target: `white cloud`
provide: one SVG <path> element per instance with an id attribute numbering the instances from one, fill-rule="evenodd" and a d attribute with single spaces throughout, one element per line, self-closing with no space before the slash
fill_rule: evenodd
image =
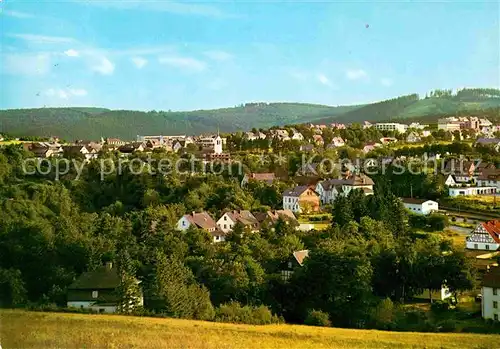
<path id="1" fill-rule="evenodd" d="M 18 34 L 6 34 L 9 36 L 15 38 L 20 39 L 33 44 L 55 44 L 70 43 L 75 41 L 75 39 L 68 37 L 49 36 L 33 34 L 22 34 L 16 33 Z"/>
<path id="2" fill-rule="evenodd" d="M 233 17 L 233 16 L 223 12 L 217 7 L 205 4 L 188 2 L 166 1 L 120 1 L 98 0 L 87 0 L 83 1 L 77 1 L 86 5 L 93 5 L 107 8 L 111 8 L 123 10 L 136 10 L 176 13 L 174 14 L 194 15 L 212 17 Z"/>
<path id="3" fill-rule="evenodd" d="M 332 86 L 332 84 L 328 77 L 323 74 L 318 74 L 317 77 L 318 81 L 322 84 L 326 86 Z"/>
<path id="4" fill-rule="evenodd" d="M 355 80 L 364 79 L 368 77 L 368 75 L 364 70 L 360 69 L 355 69 L 357 70 L 348 70 L 346 73 L 346 77 L 350 80 Z"/>
<path id="5" fill-rule="evenodd" d="M 34 16 L 34 15 L 29 13 L 17 11 L 5 10 L 2 12 L 0 12 L 1 13 L 7 16 L 8 16 L 21 19 L 33 18 Z"/>
<path id="6" fill-rule="evenodd" d="M 212 50 L 208 51 L 205 51 L 203 54 L 209 58 L 215 61 L 219 61 L 221 62 L 231 60 L 233 57 L 234 56 L 229 53 L 224 51 L 216 50 Z"/>
<path id="7" fill-rule="evenodd" d="M 79 57 L 79 52 L 73 49 L 69 49 L 65 51 L 64 50 L 64 54 L 70 57 Z"/>
<path id="8" fill-rule="evenodd" d="M 388 87 L 392 86 L 393 84 L 393 80 L 389 78 L 384 78 L 380 79 L 380 81 L 381 85 Z"/>
<path id="9" fill-rule="evenodd" d="M 88 94 L 86 90 L 84 89 L 70 89 L 68 90 L 71 95 L 78 96 L 86 96 Z"/>
<path id="10" fill-rule="evenodd" d="M 159 57 L 159 63 L 168 65 L 177 68 L 190 71 L 194 71 L 199 72 L 205 70 L 206 66 L 205 62 L 192 58 L 188 57 L 170 56 Z"/>
<path id="11" fill-rule="evenodd" d="M 57 98 L 66 100 L 69 99 L 74 96 L 78 97 L 82 97 L 87 95 L 87 91 L 84 89 L 67 89 L 55 88 L 51 88 L 49 89 L 48 89 L 44 92 L 46 96 L 51 97 L 57 97 Z"/>
<path id="12" fill-rule="evenodd" d="M 134 65 L 139 69 L 143 68 L 148 62 L 145 58 L 139 57 L 134 57 L 131 59 Z"/>
<path id="13" fill-rule="evenodd" d="M 115 67 L 115 66 L 108 58 L 104 57 L 100 58 L 100 59 L 98 64 L 92 66 L 92 70 L 97 72 L 103 75 L 109 75 L 113 74 Z"/>
<path id="14" fill-rule="evenodd" d="M 50 70 L 51 66 L 51 58 L 49 54 L 44 53 L 34 54 L 29 54 L 13 53 L 4 55 L 3 65 L 1 67 L 3 72 L 7 74 L 18 75 L 39 76 L 47 74 Z"/>

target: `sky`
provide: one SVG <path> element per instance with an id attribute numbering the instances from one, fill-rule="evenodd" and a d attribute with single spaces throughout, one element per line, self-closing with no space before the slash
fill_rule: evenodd
<path id="1" fill-rule="evenodd" d="M 500 87 L 500 10 L 498 1 L 359 1 L 295 1 L 205 1 L 51 0 L 0 0 L 0 109 L 33 107 L 94 106 L 116 109 L 151 110 L 187 110 L 229 107 L 248 102 L 301 102 L 331 105 L 347 105 L 377 101 L 412 93 L 424 94 L 435 88 Z"/>

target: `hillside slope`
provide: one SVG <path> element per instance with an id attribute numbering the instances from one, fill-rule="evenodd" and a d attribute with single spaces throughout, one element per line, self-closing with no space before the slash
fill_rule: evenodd
<path id="1" fill-rule="evenodd" d="M 254 127 L 261 128 L 267 128 L 278 125 L 302 123 L 324 117 L 333 117 L 358 108 L 357 106 L 335 107 L 310 104 L 288 103 L 252 103 L 240 107 L 211 110 L 204 110 L 185 112 L 173 112 L 153 111 L 147 112 L 137 111 L 115 110 L 88 111 L 83 108 L 55 108 L 0 110 L 0 132 L 16 135 L 50 136 L 55 135 L 69 140 L 78 139 L 97 139 L 110 136 L 117 137 L 127 140 L 135 139 L 136 135 L 151 134 L 196 134 L 215 131 L 230 132 L 241 130 L 249 130 Z"/>
<path id="2" fill-rule="evenodd" d="M 0 310 L 0 337 L 5 348 L 160 348 L 232 348 L 236 349 L 247 348 L 271 349 L 286 348 L 314 349 L 329 348 L 458 348 L 498 348 L 499 340 L 498 335 L 486 335 L 455 333 L 451 334 L 395 332 L 312 327 L 292 325 L 277 325 L 255 326 L 172 319 L 147 318 L 110 315 L 69 314 L 55 313 L 33 313 L 17 310 Z"/>
<path id="3" fill-rule="evenodd" d="M 447 90 L 437 90 L 422 100 L 417 94 L 413 94 L 366 105 L 333 107 L 323 105 L 292 103 L 248 103 L 239 107 L 210 110 L 202 110 L 182 112 L 109 110 L 104 108 L 51 108 L 4 110 L 0 111 L 0 133 L 8 133 L 13 135 L 48 136 L 55 135 L 68 140 L 81 139 L 98 139 L 102 137 L 117 137 L 127 140 L 135 139 L 136 135 L 157 134 L 196 134 L 220 131 L 224 132 L 245 131 L 254 128 L 268 128 L 274 126 L 312 122 L 317 123 L 343 122 L 347 123 L 367 121 L 373 122 L 390 120 L 424 118 L 431 116 L 450 115 L 467 112 L 474 112 L 500 107 L 500 90 L 492 89 L 465 89 L 453 94 Z"/>

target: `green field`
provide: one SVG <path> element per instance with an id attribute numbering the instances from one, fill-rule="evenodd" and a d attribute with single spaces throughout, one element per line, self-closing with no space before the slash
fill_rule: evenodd
<path id="1" fill-rule="evenodd" d="M 159 348 L 233 348 L 237 349 L 254 348 L 264 349 L 293 348 L 307 349 L 330 348 L 465 348 L 498 348 L 500 344 L 500 337 L 495 335 L 394 332 L 312 327 L 293 325 L 277 325 L 255 326 L 172 319 L 131 317 L 115 315 L 97 315 L 29 312 L 17 310 L 1 310 L 0 315 L 0 335 L 2 348 Z"/>

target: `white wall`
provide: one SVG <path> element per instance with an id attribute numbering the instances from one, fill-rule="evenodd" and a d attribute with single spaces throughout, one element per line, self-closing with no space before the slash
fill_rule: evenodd
<path id="1" fill-rule="evenodd" d="M 232 231 L 233 227 L 236 222 L 233 222 L 226 213 L 225 213 L 216 223 L 220 230 L 224 232 L 225 233 Z"/>
<path id="2" fill-rule="evenodd" d="M 284 196 L 283 199 L 283 209 L 288 209 L 295 213 L 297 212 L 301 212 L 301 209 L 298 203 L 298 197 Z"/>
<path id="3" fill-rule="evenodd" d="M 482 287 L 481 293 L 482 295 L 482 317 L 485 319 L 494 319 L 494 314 L 497 314 L 500 319 L 500 289 L 497 289 L 497 295 L 493 295 L 493 288 L 489 287 Z M 495 300 L 497 303 L 497 309 L 493 308 L 493 303 Z"/>
<path id="4" fill-rule="evenodd" d="M 190 223 L 184 215 L 178 222 L 177 225 L 177 230 L 187 230 L 189 228 L 190 224 Z"/>
<path id="5" fill-rule="evenodd" d="M 426 215 L 432 212 L 433 211 L 438 211 L 439 205 L 438 207 L 438 203 L 430 200 L 420 204 L 404 203 L 404 206 L 412 212 L 417 214 L 421 214 Z"/>
<path id="6" fill-rule="evenodd" d="M 500 246 L 500 244 L 496 243 L 487 243 L 475 242 L 471 242 L 467 241 L 466 244 L 466 248 L 469 249 L 485 250 L 490 251 L 496 251 Z M 477 248 L 475 248 L 475 245 L 477 245 Z M 489 246 L 489 248 L 485 247 L 488 246 Z"/>

